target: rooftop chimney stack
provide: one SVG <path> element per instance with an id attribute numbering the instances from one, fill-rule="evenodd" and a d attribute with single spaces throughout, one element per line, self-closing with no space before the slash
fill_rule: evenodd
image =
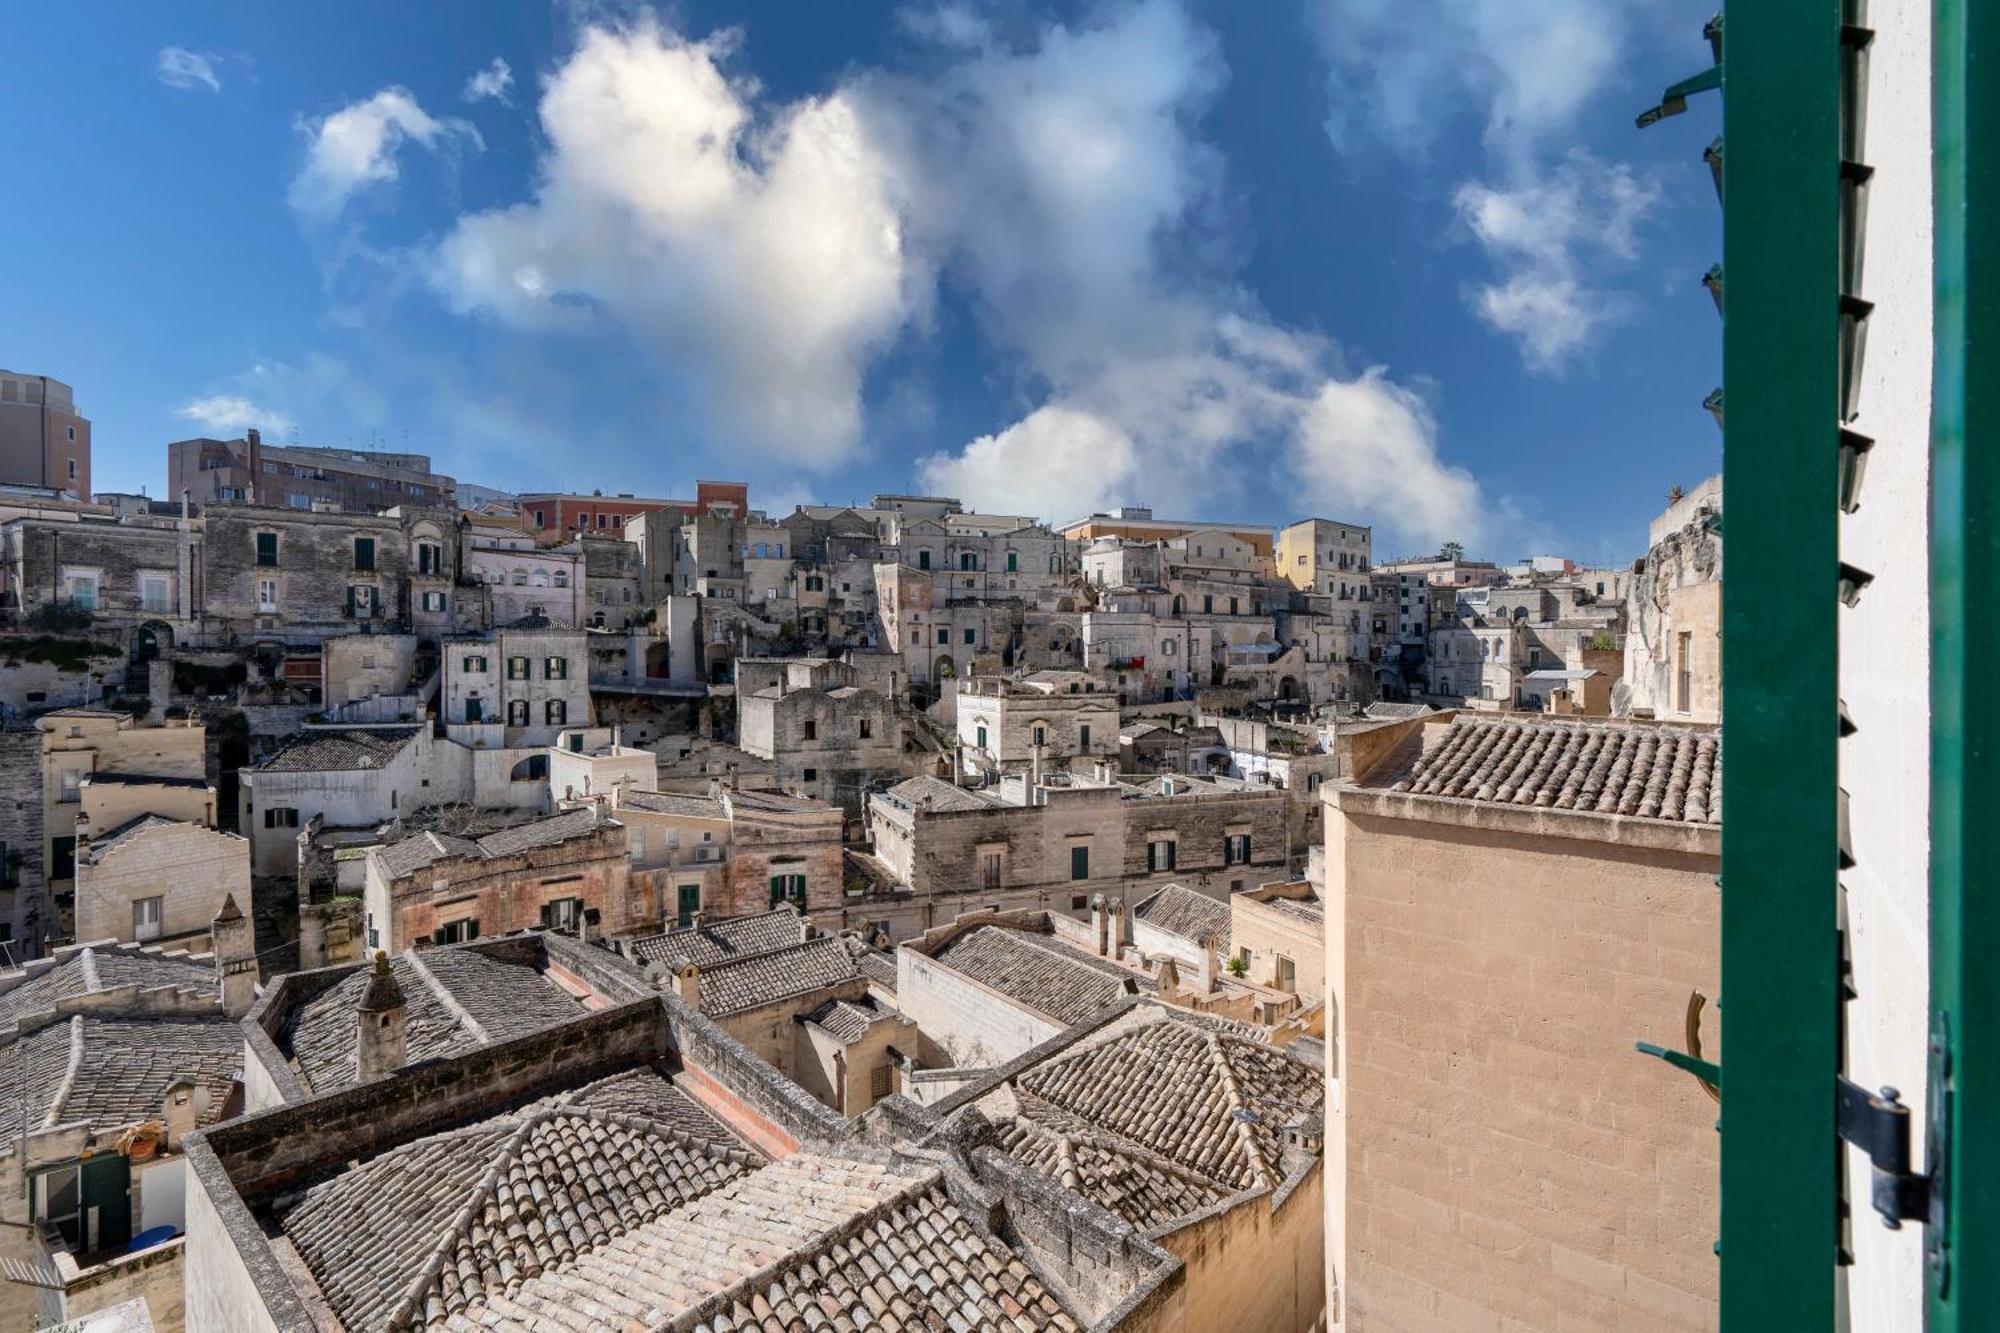
<path id="1" fill-rule="evenodd" d="M 1090 907 L 1095 939 L 1095 951 L 1098 956 L 1103 957 L 1108 955 L 1109 922 L 1106 901 L 1102 892 L 1092 896 Z"/>
<path id="2" fill-rule="evenodd" d="M 357 1073 L 359 1081 L 366 1082 L 386 1076 L 403 1066 L 407 1057 L 406 1012 L 404 996 L 392 973 L 386 953 L 377 950 L 368 985 L 357 1008 Z"/>
<path id="3" fill-rule="evenodd" d="M 254 1003 L 258 974 L 253 923 L 242 913 L 231 893 L 211 923 L 212 950 L 224 1012 L 231 1018 L 241 1018 Z"/>
<path id="4" fill-rule="evenodd" d="M 700 968 L 691 961 L 682 967 L 676 978 L 676 990 L 680 999 L 691 1008 L 700 1009 Z"/>
<path id="5" fill-rule="evenodd" d="M 1202 958 L 1199 976 L 1199 992 L 1204 995 L 1212 995 L 1218 990 L 1218 962 L 1215 941 L 1213 935 L 1204 935 L 1201 940 Z"/>

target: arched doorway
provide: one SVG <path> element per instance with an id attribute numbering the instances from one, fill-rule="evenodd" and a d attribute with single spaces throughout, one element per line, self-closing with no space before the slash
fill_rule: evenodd
<path id="1" fill-rule="evenodd" d="M 134 632 L 131 656 L 132 664 L 142 666 L 160 658 L 172 649 L 173 633 L 171 627 L 160 621 L 150 621 L 140 624 Z"/>
<path id="2" fill-rule="evenodd" d="M 1286 700 L 1291 700 L 1297 698 L 1299 688 L 1297 680 L 1291 675 L 1286 675 L 1281 677 L 1278 683 L 1278 698 Z"/>
<path id="3" fill-rule="evenodd" d="M 939 656 L 934 660 L 932 668 L 933 681 L 939 681 L 952 678 L 957 675 L 954 659 L 949 654 Z"/>

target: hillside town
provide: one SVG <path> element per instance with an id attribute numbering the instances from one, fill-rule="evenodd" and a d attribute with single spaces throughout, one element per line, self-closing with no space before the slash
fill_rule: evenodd
<path id="1" fill-rule="evenodd" d="M 1629 564 L 1377 552 L 1368 525 L 1314 516 L 1277 528 L 1128 507 L 1064 519 L 974 512 L 952 496 L 877 494 L 868 505 L 761 510 L 744 483 L 700 481 L 691 499 L 511 492 L 442 475 L 425 456 L 198 438 L 166 446 L 170 500 L 89 489 L 89 426 L 67 384 L 4 372 L 5 405 L 60 394 L 79 484 L 44 487 L 24 468 L 0 492 L 6 848 L 0 991 L 20 1058 L 11 1307 L 71 1319 L 139 1295 L 156 1327 L 597 1327 L 795 1327 L 788 1308 L 866 1327 L 1324 1328 L 1329 1130 L 1371 1141 L 1370 1172 L 1386 1172 L 1413 1106 L 1333 1099 L 1328 899 L 1345 890 L 1349 931 L 1382 932 L 1383 1004 L 1348 1015 L 1344 1037 L 1364 1057 L 1406 1021 L 1396 915 L 1371 915 L 1416 860 L 1454 884 L 1480 809 L 1520 824 L 1521 875 L 1540 857 L 1606 857 L 1576 888 L 1617 898 L 1620 815 L 1659 821 L 1660 889 L 1629 927 L 1693 935 L 1716 852 L 1720 479 L 1675 494 Z M 843 1276 L 807 1299 L 801 1275 L 832 1262 Z"/>
<path id="2" fill-rule="evenodd" d="M 1231 6 L 1188 0 L 806 7 L 567 3 L 468 15 L 442 7 L 101 7 L 21 7 L 0 112 L 46 183 L 0 221 L 10 263 L 0 371 L 0 1333 L 1971 1333 L 1996 1326 L 2000 1246 L 2000 702 L 1977 663 L 2000 634 L 1982 576 L 2000 552 L 2000 5 L 1758 3 L 1701 19 L 1619 3 Z"/>

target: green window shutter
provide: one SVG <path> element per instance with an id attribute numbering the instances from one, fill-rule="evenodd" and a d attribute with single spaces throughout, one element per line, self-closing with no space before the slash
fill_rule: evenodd
<path id="1" fill-rule="evenodd" d="M 1089 848 L 1081 845 L 1070 848 L 1071 876 L 1072 880 L 1084 880 L 1089 878 Z"/>
<path id="2" fill-rule="evenodd" d="M 782 903 L 785 898 L 784 876 L 772 876 L 769 881 L 770 893 L 770 906 L 774 908 Z"/>

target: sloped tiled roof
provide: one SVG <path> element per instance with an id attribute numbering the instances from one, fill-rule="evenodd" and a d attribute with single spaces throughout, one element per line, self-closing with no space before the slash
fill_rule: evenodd
<path id="1" fill-rule="evenodd" d="M 690 961 L 704 968 L 742 956 L 768 952 L 800 942 L 800 916 L 794 907 L 785 905 L 768 912 L 749 916 L 709 921 L 632 941 L 632 955 L 643 962 L 665 961 L 677 966 Z"/>
<path id="2" fill-rule="evenodd" d="M 978 925 L 948 940 L 933 953 L 932 958 L 1062 1024 L 1075 1024 L 1118 1001 L 1132 984 L 1144 993 L 1158 989 L 1153 979 L 1096 958 L 1049 935 L 994 925 Z"/>
<path id="3" fill-rule="evenodd" d="M 310 732 L 292 741 L 258 767 L 258 771 L 281 772 L 340 771 L 381 768 L 416 736 L 414 728 L 394 731 L 345 730 Z"/>
<path id="4" fill-rule="evenodd" d="M 187 822 L 147 812 L 138 816 L 108 831 L 100 838 L 93 838 L 88 845 L 88 858 L 94 863 L 103 857 L 125 845 L 128 841 L 153 828 L 165 827 Z"/>
<path id="5" fill-rule="evenodd" d="M 937 1170 L 923 1163 L 799 1152 L 772 1164 L 740 1144 L 683 1132 L 646 1099 L 673 1084 L 655 1071 L 636 1071 L 378 1154 L 272 1204 L 271 1217 L 297 1252 L 335 1317 L 349 1330 L 448 1330 L 452 1333 L 548 1333 L 602 1329 L 826 1329 L 1078 1330 L 1079 1324 L 1005 1243 L 976 1228 L 953 1204 Z"/>
<path id="6" fill-rule="evenodd" d="M 713 797 L 663 792 L 627 791 L 619 796 L 620 805 L 658 814 L 721 820 L 727 817 L 721 801 Z"/>
<path id="7" fill-rule="evenodd" d="M 889 795 L 917 809 L 939 811 L 962 811 L 988 808 L 994 803 L 989 799 L 934 777 L 922 776 L 904 780 L 887 789 Z"/>
<path id="8" fill-rule="evenodd" d="M 395 880 L 445 859 L 491 859 L 558 844 L 593 833 L 609 819 L 593 806 L 506 827 L 473 839 L 426 830 L 374 852 L 385 874 Z"/>
<path id="9" fill-rule="evenodd" d="M 16 1150 L 21 1130 L 73 1123 L 90 1123 L 101 1132 L 163 1117 L 166 1089 L 181 1077 L 190 1077 L 209 1094 L 203 1125 L 221 1120 L 234 1083 L 242 1078 L 243 1040 L 240 1026 L 217 1011 L 213 1016 L 77 1015 L 46 1024 L 0 1048 L 0 1067 L 11 1071 L 0 1087 L 0 1153 Z M 25 1079 L 15 1072 L 25 1064 Z"/>
<path id="10" fill-rule="evenodd" d="M 1099 1204 L 1142 1230 L 1206 1209 L 1232 1193 L 1231 1189 L 1191 1169 L 1139 1147 L 1136 1143 L 1102 1131 L 1053 1107 L 1038 1104 L 1033 1114 L 1018 1115 L 998 1124 L 1001 1149 L 1032 1168 Z"/>
<path id="11" fill-rule="evenodd" d="M 1632 721 L 1583 723 L 1460 716 L 1455 717 L 1443 740 L 1392 790 L 1494 804 L 1525 806 L 1715 825 L 1721 818 L 1721 739 L 1718 731 L 1682 729 Z"/>
<path id="12" fill-rule="evenodd" d="M 580 1016 L 582 1004 L 533 965 L 493 957 L 472 946 L 452 946 L 397 956 L 389 961 L 391 975 L 405 1000 L 406 1063 L 461 1053 L 486 1044 L 510 1039 Z M 281 1049 L 291 1056 L 310 1089 L 318 1094 L 356 1082 L 357 1007 L 370 983 L 370 970 L 362 967 L 284 1016 L 277 1035 Z"/>
<path id="13" fill-rule="evenodd" d="M 1052 1107 L 1107 1134 L 1118 1136 L 1231 1190 L 1275 1185 L 1282 1176 L 1279 1137 L 1285 1126 L 1322 1106 L 1325 1084 L 1321 1073 L 1248 1036 L 1160 1011 L 1149 1021 L 1129 1026 L 1104 1039 L 1076 1047 L 1024 1072 L 1014 1083 L 1025 1114 L 1035 1119 L 1041 1107 Z"/>
<path id="14" fill-rule="evenodd" d="M 12 1025 L 25 1015 L 54 1008 L 56 1001 L 134 983 L 145 988 L 169 986 L 220 996 L 211 958 L 132 944 L 106 942 L 60 949 L 52 959 L 34 961 L 23 968 L 0 973 L 0 1030 Z"/>
<path id="15" fill-rule="evenodd" d="M 1162 931 L 1198 943 L 1205 938 L 1212 939 L 1218 950 L 1227 951 L 1231 932 L 1231 911 L 1228 905 L 1178 884 L 1168 884 L 1136 905 L 1133 911 L 1133 918 Z"/>
<path id="16" fill-rule="evenodd" d="M 862 1039 L 873 1024 L 890 1016 L 886 1013 L 866 1004 L 837 999 L 829 999 L 805 1015 L 805 1021 L 817 1026 L 844 1045 L 850 1045 Z"/>
<path id="17" fill-rule="evenodd" d="M 701 970 L 699 979 L 700 1011 L 713 1017 L 726 1016 L 774 1003 L 788 997 L 840 984 L 859 976 L 855 958 L 846 941 L 838 937 L 822 937 L 782 949 L 723 962 Z"/>
<path id="18" fill-rule="evenodd" d="M 857 965 L 861 973 L 872 983 L 882 987 L 893 993 L 897 985 L 897 965 L 894 956 L 879 950 L 871 949 L 857 957 Z"/>

